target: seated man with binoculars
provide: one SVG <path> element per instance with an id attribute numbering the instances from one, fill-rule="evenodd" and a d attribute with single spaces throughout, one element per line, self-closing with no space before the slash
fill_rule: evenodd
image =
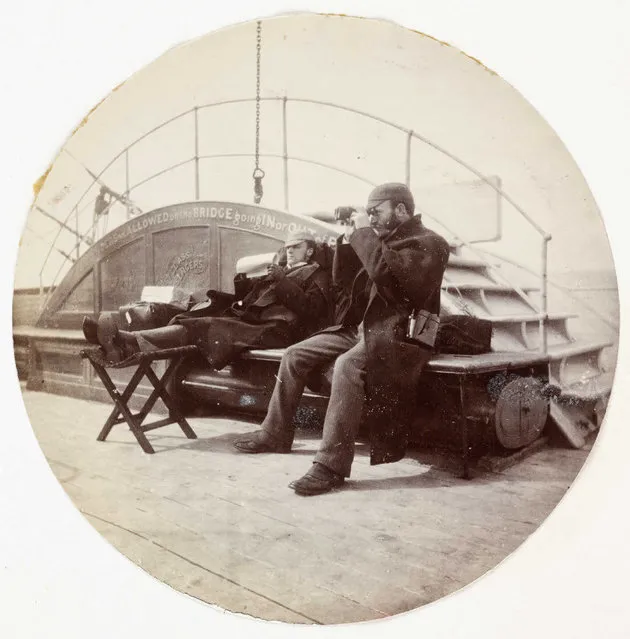
<path id="1" fill-rule="evenodd" d="M 333 262 L 333 291 L 335 298 L 335 324 L 302 341 L 287 348 L 281 362 L 273 394 L 261 429 L 236 442 L 234 447 L 245 453 L 290 452 L 294 436 L 294 418 L 308 375 L 334 361 L 331 393 L 323 428 L 323 437 L 311 469 L 301 478 L 288 485 L 300 495 L 314 495 L 324 493 L 340 486 L 350 474 L 356 436 L 363 421 L 370 436 L 372 465 L 397 461 L 405 455 L 410 424 L 413 416 L 420 373 L 432 354 L 439 320 L 441 282 L 449 257 L 449 246 L 444 238 L 425 227 L 419 215 L 414 215 L 414 199 L 407 185 L 387 182 L 370 192 L 364 213 L 344 207 L 336 210 L 336 218 L 346 222 L 344 234 L 338 239 Z"/>

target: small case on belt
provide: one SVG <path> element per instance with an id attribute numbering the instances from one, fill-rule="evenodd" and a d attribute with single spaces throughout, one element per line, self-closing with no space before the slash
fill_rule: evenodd
<path id="1" fill-rule="evenodd" d="M 411 313 L 408 319 L 407 333 L 406 338 L 419 343 L 432 349 L 436 342 L 440 321 L 439 315 L 423 310 Z"/>

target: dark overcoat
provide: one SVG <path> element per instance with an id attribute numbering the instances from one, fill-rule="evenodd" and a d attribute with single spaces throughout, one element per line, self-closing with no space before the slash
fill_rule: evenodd
<path id="1" fill-rule="evenodd" d="M 420 374 L 433 353 L 432 349 L 406 338 L 408 318 L 412 311 L 425 310 L 439 315 L 441 283 L 449 257 L 449 246 L 446 240 L 423 225 L 420 216 L 414 216 L 383 237 L 377 236 L 371 228 L 358 229 L 352 234 L 349 245 L 338 245 L 333 274 L 337 292 L 336 325 L 325 330 L 335 331 L 343 324 L 351 324 L 361 321 L 361 311 L 367 352 L 366 373 L 366 407 L 363 419 L 370 435 L 372 464 L 394 462 L 405 456 L 410 428 L 415 411 Z"/>
<path id="2" fill-rule="evenodd" d="M 219 370 L 238 357 L 243 350 L 254 348 L 275 348 L 284 347 L 304 338 L 325 324 L 329 314 L 328 293 L 328 272 L 317 263 L 311 263 L 287 270 L 284 278 L 275 281 L 266 276 L 258 278 L 236 278 L 234 295 L 209 291 L 207 302 L 196 305 L 188 312 L 177 316 L 170 322 L 181 324 L 187 329 L 189 342 L 197 345 L 213 367 Z"/>

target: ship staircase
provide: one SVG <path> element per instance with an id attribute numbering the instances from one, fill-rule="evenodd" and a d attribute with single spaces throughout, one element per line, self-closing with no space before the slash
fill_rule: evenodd
<path id="1" fill-rule="evenodd" d="M 491 347 L 493 351 L 518 353 L 540 351 L 549 356 L 549 380 L 560 391 L 552 400 L 550 410 L 552 419 L 573 447 L 581 448 L 589 434 L 597 431 L 601 423 L 612 387 L 613 374 L 610 351 L 614 346 L 614 340 L 608 337 L 600 338 L 575 334 L 571 328 L 571 322 L 579 320 L 579 313 L 556 310 L 548 311 L 541 299 L 546 283 L 538 285 L 530 278 L 508 279 L 504 277 L 500 263 L 493 263 L 482 253 L 462 243 L 451 242 L 451 255 L 443 284 L 442 311 L 449 314 L 464 313 L 490 321 L 493 327 Z M 599 313 L 592 307 L 582 313 Z M 608 318 L 598 317 L 600 321 L 606 322 Z"/>
<path id="2" fill-rule="evenodd" d="M 280 126 L 278 131 L 279 151 L 256 151 L 256 163 L 276 162 L 279 169 L 273 174 L 283 185 L 274 191 L 279 201 L 268 204 L 274 211 L 290 211 L 289 168 L 293 164 L 327 170 L 348 181 L 351 193 L 365 192 L 379 180 L 344 167 L 342 154 L 336 163 L 289 154 L 290 121 L 287 110 L 304 106 L 361 119 L 400 135 L 403 172 L 398 178 L 417 193 L 414 183 L 416 148 L 426 148 L 471 177 L 465 186 L 485 190 L 494 227 L 488 236 L 471 239 L 458 230 L 457 218 L 447 218 L 437 206 L 422 211 L 426 225 L 444 234 L 450 242 L 451 255 L 443 282 L 442 311 L 448 314 L 466 314 L 489 320 L 493 326 L 492 350 L 498 353 L 542 353 L 549 359 L 549 381 L 558 389 L 551 402 L 550 416 L 572 447 L 583 447 L 587 437 L 599 428 L 611 390 L 614 369 L 617 323 L 583 300 L 579 293 L 552 282 L 547 271 L 550 235 L 504 191 L 500 176 L 488 175 L 412 129 L 369 113 L 338 104 L 299 98 L 259 98 L 269 121 L 269 109 L 278 109 Z M 96 249 L 116 232 L 116 225 L 106 223 L 116 209 L 120 214 L 120 226 L 157 209 L 150 197 L 145 205 L 142 193 L 160 193 L 160 180 L 174 171 L 191 171 L 188 194 L 169 187 L 167 199 L 161 205 L 200 201 L 205 178 L 212 170 L 212 162 L 250 162 L 254 154 L 239 148 L 238 152 L 208 153 L 200 130 L 201 117 L 212 117 L 220 106 L 224 117 L 225 107 L 252 104 L 254 97 L 197 106 L 152 128 L 119 152 L 100 172 L 65 150 L 85 173 L 87 186 L 67 211 L 51 211 L 38 204 L 32 208 L 28 225 L 37 227 L 37 215 L 56 221 L 56 232 L 43 258 L 40 274 L 39 317 L 34 327 L 15 325 L 16 356 L 33 360 L 33 353 L 27 354 L 29 339 L 43 341 L 46 330 L 60 341 L 81 340 L 78 314 L 74 325 L 51 325 L 51 305 L 64 280 L 70 279 L 86 253 Z M 191 155 L 131 183 L 130 166 L 137 167 L 142 155 L 133 156 L 145 140 L 174 126 L 189 126 L 192 141 Z M 511 217 L 519 218 L 533 233 L 532 254 L 537 255 L 538 268 L 525 267 L 511 261 L 500 249 L 505 227 Z M 319 212 L 310 217 L 336 234 L 330 212 Z M 597 325 L 596 333 L 574 329 L 572 325 L 585 317 Z M 231 199 L 240 203 L 252 197 L 242 190 Z M 102 309 L 96 293 L 94 312 Z M 352 148 L 352 139 L 336 146 Z M 423 207 L 423 198 L 417 195 L 418 204 Z M 304 118 L 297 119 L 304 130 Z M 256 197 L 260 198 L 260 180 Z"/>

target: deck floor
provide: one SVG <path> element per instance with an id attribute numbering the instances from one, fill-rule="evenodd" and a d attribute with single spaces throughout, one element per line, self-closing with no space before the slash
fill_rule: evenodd
<path id="1" fill-rule="evenodd" d="M 157 454 L 145 455 L 125 426 L 116 426 L 105 444 L 95 438 L 111 408 L 103 404 L 25 390 L 25 404 L 41 446 L 55 474 L 80 511 L 110 543 L 152 575 L 183 592 L 226 609 L 258 617 L 296 623 L 341 623 L 374 619 L 413 609 L 465 586 L 501 561 L 532 533 L 560 500 L 585 461 L 588 449 L 546 448 L 501 473 L 483 473 L 468 481 L 456 478 L 448 469 L 448 461 L 416 450 L 396 464 L 370 467 L 366 444 L 358 444 L 353 474 L 343 490 L 309 499 L 297 496 L 286 485 L 307 471 L 318 443 L 318 433 L 299 432 L 292 455 L 243 455 L 230 446 L 237 435 L 257 428 L 254 423 L 216 418 L 190 418 L 199 439 L 187 440 L 175 424 L 147 434 Z"/>

